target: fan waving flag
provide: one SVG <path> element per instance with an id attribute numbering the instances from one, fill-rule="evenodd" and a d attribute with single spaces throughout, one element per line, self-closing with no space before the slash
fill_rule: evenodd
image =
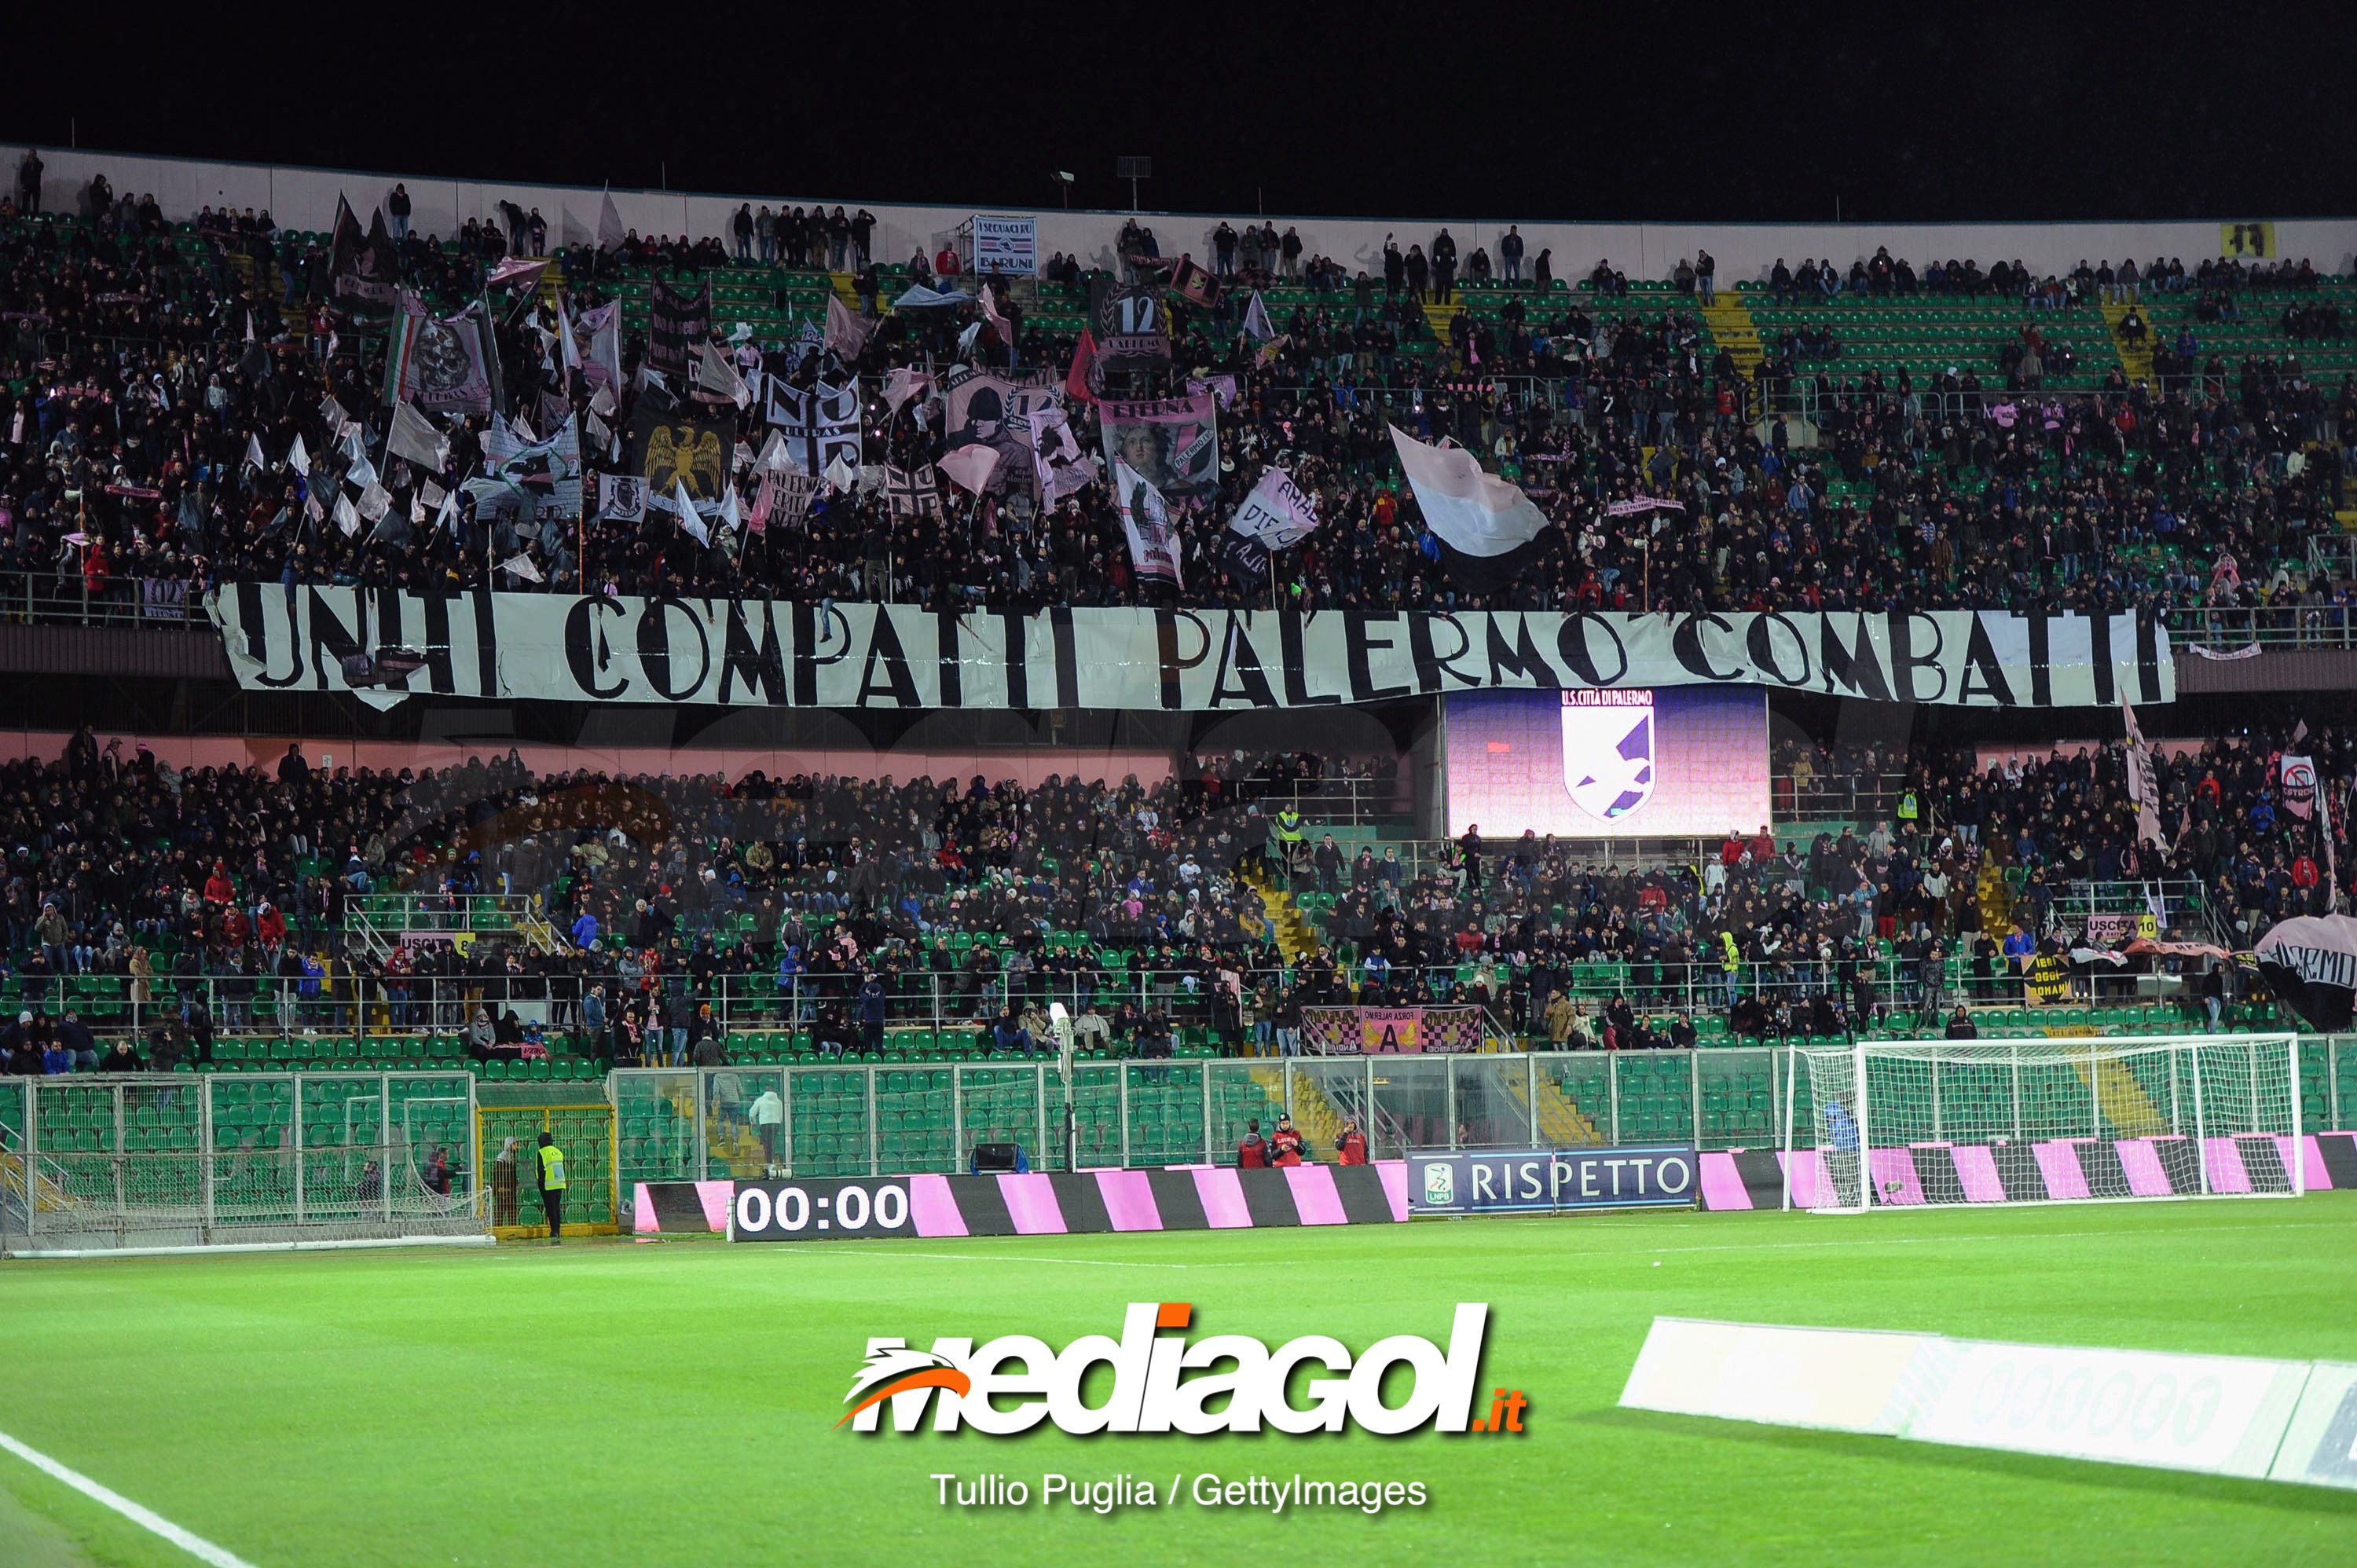
<path id="1" fill-rule="evenodd" d="M 1103 382 L 1098 366 L 1099 356 L 1092 330 L 1084 326 L 1081 334 L 1066 380 L 1066 391 L 1074 403 L 1095 403 Z"/>
<path id="2" fill-rule="evenodd" d="M 847 308 L 840 297 L 832 294 L 827 297 L 825 327 L 823 340 L 826 348 L 837 353 L 846 364 L 857 360 L 866 346 L 869 330 L 867 324 Z"/>
<path id="3" fill-rule="evenodd" d="M 978 494 L 987 486 L 1001 459 L 1001 453 L 996 446 L 976 444 L 952 449 L 943 454 L 937 464 L 940 472 L 965 489 Z"/>
<path id="4" fill-rule="evenodd" d="M 1259 291 L 1255 291 L 1249 301 L 1242 324 L 1243 331 L 1260 342 L 1267 342 L 1275 338 L 1276 335 Z"/>
<path id="5" fill-rule="evenodd" d="M 1271 467 L 1230 521 L 1232 532 L 1253 538 L 1270 550 L 1291 547 L 1317 528 L 1318 521 L 1312 500 L 1282 468 Z"/>
<path id="6" fill-rule="evenodd" d="M 887 465 L 885 489 L 891 515 L 902 517 L 939 517 L 942 510 L 937 469 L 928 463 L 908 472 Z"/>
<path id="7" fill-rule="evenodd" d="M 884 389 L 884 397 L 888 409 L 895 416 L 910 398 L 923 395 L 932 388 L 933 379 L 931 375 L 904 367 L 899 367 L 891 371 L 887 378 Z"/>
<path id="8" fill-rule="evenodd" d="M 1182 256 L 1173 268 L 1170 283 L 1172 291 L 1190 302 L 1206 307 L 1216 306 L 1221 295 L 1221 285 L 1218 280 L 1188 257 Z"/>
<path id="9" fill-rule="evenodd" d="M 389 454 L 419 465 L 429 471 L 439 473 L 448 463 L 448 444 L 429 418 L 406 401 L 395 403 L 388 439 Z"/>
<path id="10" fill-rule="evenodd" d="M 597 242 L 600 251 L 619 250 L 627 237 L 625 228 L 609 188 L 603 193 L 597 222 Z"/>
<path id="11" fill-rule="evenodd" d="M 675 481 L 673 507 L 681 530 L 691 535 L 701 545 L 709 546 L 710 542 L 708 530 L 689 496 L 683 481 Z"/>
<path id="12" fill-rule="evenodd" d="M 1540 510 L 1514 484 L 1482 470 L 1471 452 L 1458 446 L 1435 447 L 1417 441 L 1394 426 L 1391 435 L 1427 528 L 1441 546 L 1443 564 L 1453 582 L 1473 593 L 1495 592 L 1534 564 L 1557 536 Z"/>
<path id="13" fill-rule="evenodd" d="M 1133 567 L 1141 578 L 1161 580 L 1183 587 L 1183 573 L 1178 540 L 1166 500 L 1155 486 L 1117 458 L 1114 466 L 1116 507 L 1123 523 Z"/>

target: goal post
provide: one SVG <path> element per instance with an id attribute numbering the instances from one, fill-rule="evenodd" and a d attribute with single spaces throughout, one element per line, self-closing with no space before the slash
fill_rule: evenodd
<path id="1" fill-rule="evenodd" d="M 2297 1196 L 2304 1190 L 2297 1036 L 2268 1034 L 1860 1042 L 1847 1047 L 1796 1047 L 1789 1072 L 1782 1140 L 1786 1208 L 1859 1213 L 1867 1208 L 2212 1197 Z"/>

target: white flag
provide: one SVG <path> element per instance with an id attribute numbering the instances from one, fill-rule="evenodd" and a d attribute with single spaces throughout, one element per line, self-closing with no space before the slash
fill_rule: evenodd
<path id="1" fill-rule="evenodd" d="M 1252 295 L 1243 319 L 1242 330 L 1259 342 L 1267 342 L 1276 336 L 1259 291 L 1255 290 Z"/>
<path id="2" fill-rule="evenodd" d="M 359 532 L 361 522 L 359 514 L 348 494 L 339 489 L 333 513 L 336 521 L 341 532 L 348 537 Z"/>
<path id="3" fill-rule="evenodd" d="M 2158 781 L 2152 765 L 2150 750 L 2143 736 L 2130 703 L 2124 693 L 2122 705 L 2126 738 L 2126 758 L 2128 791 L 2136 807 L 2138 841 L 2150 843 L 2165 851 L 2169 846 L 2160 820 Z"/>
<path id="4" fill-rule="evenodd" d="M 858 470 L 855 468 L 839 454 L 823 470 L 823 477 L 829 489 L 849 493 L 858 482 Z"/>
<path id="5" fill-rule="evenodd" d="M 1482 470 L 1470 452 L 1458 446 L 1434 447 L 1415 440 L 1394 427 L 1391 428 L 1395 448 L 1428 528 L 1442 541 L 1463 554 L 1478 557 L 1499 556 L 1531 542 L 1548 523 L 1536 506 L 1514 484 Z"/>
<path id="6" fill-rule="evenodd" d="M 520 553 L 515 557 L 502 564 L 500 569 L 517 576 L 536 584 L 546 582 L 544 575 L 528 553 Z"/>
<path id="7" fill-rule="evenodd" d="M 697 345 L 694 383 L 698 388 L 726 397 L 738 408 L 744 408 L 750 402 L 750 392 L 744 380 L 727 356 L 718 352 L 708 342 Z"/>
<path id="8" fill-rule="evenodd" d="M 929 391 L 933 383 L 931 375 L 904 367 L 892 369 L 885 381 L 884 395 L 888 409 L 896 415 L 906 402 Z"/>
<path id="9" fill-rule="evenodd" d="M 1283 469 L 1272 466 L 1236 511 L 1230 525 L 1233 532 L 1254 539 L 1271 550 L 1289 548 L 1316 529 L 1318 520 L 1312 501 Z"/>
<path id="10" fill-rule="evenodd" d="M 430 418 L 404 400 L 394 404 L 388 438 L 388 452 L 437 474 L 448 465 L 448 445 Z"/>
<path id="11" fill-rule="evenodd" d="M 800 469 L 781 432 L 772 428 L 757 461 L 756 468 L 762 472 L 778 473 Z"/>
<path id="12" fill-rule="evenodd" d="M 307 478 L 310 471 L 310 461 L 307 447 L 299 432 L 294 438 L 287 459 L 287 466 Z"/>
<path id="13" fill-rule="evenodd" d="M 709 546 L 710 541 L 708 530 L 685 489 L 683 479 L 675 480 L 675 506 L 681 528 L 703 545 Z"/>
<path id="14" fill-rule="evenodd" d="M 602 251 L 619 249 L 626 239 L 626 231 L 609 189 L 603 193 L 597 225 L 597 237 L 598 248 Z"/>
<path id="15" fill-rule="evenodd" d="M 581 361 L 572 323 L 566 311 L 565 296 L 559 294 L 556 303 L 560 362 L 569 380 L 570 373 L 581 371 Z"/>
<path id="16" fill-rule="evenodd" d="M 1182 567 L 1177 540 L 1165 499 L 1152 484 L 1116 457 L 1114 464 L 1116 500 L 1125 532 L 1132 563 L 1141 578 L 1162 579 L 1183 587 Z"/>
<path id="17" fill-rule="evenodd" d="M 358 503 L 360 516 L 373 523 L 385 516 L 391 506 L 391 495 L 380 483 L 371 482 L 364 489 Z"/>
<path id="18" fill-rule="evenodd" d="M 857 359 L 863 350 L 869 334 L 869 326 L 846 307 L 839 295 L 830 294 L 827 300 L 823 341 L 826 348 L 834 351 L 847 363 Z"/>
<path id="19" fill-rule="evenodd" d="M 447 528 L 455 538 L 460 534 L 461 520 L 457 491 L 454 490 L 443 495 L 437 508 L 436 529 Z"/>
<path id="20" fill-rule="evenodd" d="M 723 499 L 717 515 L 717 521 L 724 532 L 739 529 L 744 524 L 738 507 L 737 488 L 731 481 L 725 486 Z"/>
<path id="21" fill-rule="evenodd" d="M 266 469 L 268 466 L 258 439 L 258 435 L 250 433 L 245 459 L 246 466 L 259 469 Z"/>

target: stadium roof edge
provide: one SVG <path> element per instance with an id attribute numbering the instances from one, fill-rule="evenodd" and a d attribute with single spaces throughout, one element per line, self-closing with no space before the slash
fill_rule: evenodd
<path id="1" fill-rule="evenodd" d="M 1308 211 L 1251 213 L 1218 209 L 1114 209 L 927 201 L 889 198 L 801 195 L 631 185 L 591 185 L 512 175 L 460 175 L 280 163 L 81 146 L 61 148 L 46 143 L 14 140 L 0 144 L 0 156 L 12 170 L 27 148 L 38 146 L 50 165 L 61 155 L 78 163 L 109 159 L 409 184 L 449 183 L 494 188 L 693 199 L 831 207 L 888 206 L 905 210 L 936 211 L 954 220 L 980 213 L 1121 220 L 1253 219 L 1256 221 L 1412 225 L 1544 225 L 1557 227 L 1650 227 L 1735 231 L 1802 229 L 1908 232 L 1953 228 L 2045 230 L 2093 225 L 2128 229 L 2158 229 L 2253 221 L 2251 214 L 2194 214 L 2165 219 L 2129 219 L 2093 214 L 2071 219 L 2020 219 L 1999 216 L 1969 216 L 1943 220 L 1717 220 L 1636 215 L 1555 216 L 1544 213 L 1489 215 L 1344 213 Z M 2357 223 L 2357 209 L 2344 213 L 2313 212 L 2270 215 L 2266 220 L 2278 223 Z"/>

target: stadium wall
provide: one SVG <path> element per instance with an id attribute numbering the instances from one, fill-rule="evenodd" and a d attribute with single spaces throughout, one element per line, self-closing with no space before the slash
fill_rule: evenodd
<path id="1" fill-rule="evenodd" d="M 1150 789 L 1174 771 L 1169 752 L 1066 750 L 1042 747 L 1025 751 L 981 752 L 681 746 L 611 747 L 548 745 L 491 737 L 457 743 L 307 738 L 299 736 L 181 736 L 95 729 L 102 742 L 119 734 L 127 752 L 140 744 L 177 768 L 258 767 L 273 770 L 291 742 L 301 744 L 313 766 L 387 770 L 436 768 L 505 757 L 511 746 L 538 775 L 585 769 L 619 775 L 720 772 L 734 780 L 758 768 L 775 778 L 804 773 L 861 778 L 966 779 L 979 773 L 991 780 L 1013 778 L 1034 788 L 1053 773 L 1117 780 L 1131 773 Z M 0 761 L 57 759 L 70 737 L 65 731 L 0 731 Z"/>
<path id="2" fill-rule="evenodd" d="M 1663 279 L 1680 259 L 1707 247 L 1717 258 L 1721 285 L 1763 276 L 1777 258 L 1830 257 L 1845 267 L 1883 246 L 1920 265 L 1930 257 L 2023 261 L 2041 273 L 2132 254 L 2141 264 L 2158 253 L 2194 262 L 2222 254 L 2222 228 L 2254 220 L 2251 214 L 2195 221 L 1911 224 L 1575 223 L 1516 218 L 1355 218 L 1231 213 L 1179 214 L 1145 213 L 1165 253 L 1210 257 L 1210 234 L 1221 220 L 1298 226 L 1308 253 L 1326 253 L 1378 275 L 1384 235 L 1397 232 L 1403 248 L 1446 224 L 1465 253 L 1493 243 L 1510 221 L 1520 223 L 1531 259 L 1551 248 L 1556 276 L 1577 278 L 1606 259 L 1632 278 Z M 330 228 L 339 192 L 364 216 L 400 181 L 408 188 L 415 229 L 447 238 L 468 218 L 497 221 L 500 200 L 542 209 L 553 234 L 568 243 L 593 236 L 601 201 L 598 188 L 237 163 L 43 146 L 45 205 L 70 211 L 92 174 L 104 172 L 117 193 L 153 193 L 171 219 L 188 219 L 205 204 L 270 210 L 280 226 L 317 231 Z M 612 194 L 624 224 L 642 233 L 721 235 L 740 202 L 810 207 L 807 194 L 721 194 L 615 188 Z M 881 262 L 902 262 L 920 244 L 931 256 L 977 208 L 882 203 L 835 194 L 821 204 L 869 209 L 878 220 L 874 255 Z M 1086 265 L 1112 268 L 1114 242 L 1125 212 L 984 206 L 979 210 L 1037 218 L 1039 253 L 1077 252 Z M 2357 272 L 2357 217 L 2275 220 L 2276 252 L 2330 273 Z M 6 169 L 15 170 L 26 147 L 0 145 Z"/>

